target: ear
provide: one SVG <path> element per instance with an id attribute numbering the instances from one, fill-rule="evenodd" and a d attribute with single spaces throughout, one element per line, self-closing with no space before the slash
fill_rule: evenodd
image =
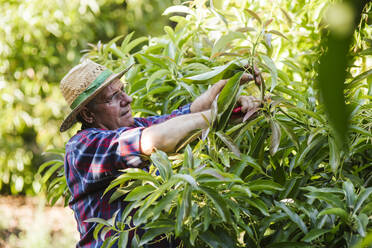
<path id="1" fill-rule="evenodd" d="M 94 117 L 94 113 L 89 110 L 85 105 L 80 112 L 81 117 L 88 123 L 91 124 L 93 123 L 95 119 Z"/>

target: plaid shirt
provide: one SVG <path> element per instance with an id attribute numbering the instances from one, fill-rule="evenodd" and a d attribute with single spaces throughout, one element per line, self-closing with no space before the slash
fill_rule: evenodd
<path id="1" fill-rule="evenodd" d="M 93 239 L 93 232 L 97 223 L 91 223 L 83 222 L 87 219 L 95 217 L 106 219 L 110 219 L 117 210 L 123 210 L 127 204 L 121 200 L 117 200 L 109 204 L 110 193 L 102 197 L 104 191 L 111 181 L 121 174 L 119 170 L 131 167 L 136 167 L 144 162 L 140 156 L 140 138 L 143 129 L 154 124 L 160 123 L 176 116 L 190 113 L 190 103 L 174 111 L 170 115 L 154 116 L 146 118 L 134 118 L 135 122 L 134 126 L 128 127 L 122 127 L 115 130 L 106 130 L 94 128 L 85 129 L 79 132 L 69 140 L 66 146 L 65 165 L 65 173 L 69 189 L 72 194 L 72 199 L 69 204 L 74 212 L 81 238 L 76 247 L 101 247 L 103 241 Z M 108 233 L 106 237 L 112 234 Z"/>

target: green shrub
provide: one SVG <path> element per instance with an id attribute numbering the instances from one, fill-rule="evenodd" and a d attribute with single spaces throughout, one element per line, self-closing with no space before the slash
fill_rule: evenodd
<path id="1" fill-rule="evenodd" d="M 372 87 L 370 63 L 371 45 L 368 36 L 372 32 L 368 22 L 371 4 L 366 5 L 357 26 L 347 54 L 349 64 L 343 82 L 343 98 L 349 112 L 338 111 L 347 117 L 346 136 L 340 133 L 326 112 L 333 107 L 320 98 L 325 96 L 324 89 L 315 83 L 318 75 L 319 58 L 327 53 L 327 47 L 320 44 L 320 33 L 325 37 L 332 34 L 332 29 L 327 29 L 322 17 L 329 6 L 329 1 L 266 3 L 259 1 L 214 1 L 196 1 L 168 8 L 165 12 L 177 26 L 164 26 L 165 35 L 132 39 L 132 34 L 127 35 L 118 46 L 119 37 L 106 44 L 94 47 L 85 55 L 117 71 L 136 61 L 136 65 L 126 75 L 126 90 L 134 99 L 132 106 L 139 116 L 167 113 L 194 99 L 210 85 L 223 78 L 231 79 L 213 106 L 214 120 L 206 131 L 198 131 L 179 145 L 178 153 L 168 155 L 159 150 L 152 154 L 150 172 L 127 168 L 106 190 L 116 188 L 113 199 L 124 195 L 129 203 L 118 222 L 115 215 L 110 221 L 96 218 L 89 220 L 97 222 L 96 239 L 112 229 L 115 234 L 104 241 L 105 248 L 117 240 L 122 245 L 127 242 L 128 232 L 124 227 L 132 222 L 137 226 L 143 224 L 146 231 L 144 236 L 135 238 L 139 247 L 150 242 L 157 236 L 179 238 L 184 247 L 351 247 L 362 241 L 371 230 L 371 169 L 372 162 L 371 125 L 371 103 Z M 238 94 L 252 94 L 263 99 L 263 95 L 271 95 L 271 99 L 264 102 L 257 118 L 237 124 L 227 123 Z M 238 84 L 241 73 L 254 66 L 262 70 L 265 83 L 258 87 L 252 83 L 242 86 Z M 134 208 L 139 208 L 133 218 L 127 215 Z M 134 52 L 135 47 L 141 44 L 142 48 Z"/>

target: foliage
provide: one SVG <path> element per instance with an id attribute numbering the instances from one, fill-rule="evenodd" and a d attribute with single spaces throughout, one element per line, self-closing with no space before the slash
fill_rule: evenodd
<path id="1" fill-rule="evenodd" d="M 172 1 L 152 1 L 148 0 L 136 1 L 138 5 L 134 6 L 134 1 L 117 0 L 113 1 L 103 0 L 77 1 L 56 0 L 52 1 L 40 0 L 23 1 L 19 0 L 0 0 L 0 21 L 1 25 L 0 34 L 0 109 L 1 120 L 0 159 L 0 192 L 8 194 L 33 194 L 38 192 L 40 188 L 40 178 L 35 176 L 38 167 L 44 160 L 42 152 L 53 147 L 62 147 L 64 143 L 72 133 L 55 136 L 62 119 L 68 110 L 61 95 L 57 84 L 72 65 L 78 63 L 81 56 L 80 51 L 87 48 L 87 43 L 101 41 L 106 42 L 118 33 L 126 34 L 136 27 L 136 35 L 158 34 L 162 30 L 156 29 L 166 23 L 166 17 L 162 18 L 158 17 Z M 148 29 L 150 24 L 156 24 L 155 28 Z"/>
<path id="2" fill-rule="evenodd" d="M 126 169 L 107 189 L 116 189 L 112 201 L 123 195 L 128 204 L 123 212 L 109 220 L 94 218 L 89 221 L 97 222 L 96 238 L 103 237 L 112 229 L 114 234 L 105 240 L 105 248 L 117 241 L 124 247 L 128 237 L 128 226 L 134 231 L 141 223 L 146 232 L 143 236 L 135 238 L 139 247 L 152 242 L 155 236 L 178 238 L 184 247 L 351 247 L 368 238 L 371 231 L 372 156 L 371 131 L 371 109 L 372 83 L 370 75 L 371 35 L 370 19 L 371 3 L 367 4 L 354 33 L 348 52 L 349 62 L 343 82 L 345 102 L 350 111 L 348 115 L 347 146 L 341 147 L 325 112 L 324 99 L 320 98 L 318 77 L 319 59 L 330 48 L 321 46 L 319 36 L 328 32 L 329 19 L 323 19 L 324 13 L 329 13 L 330 1 L 293 2 L 235 1 L 198 1 L 169 7 L 164 13 L 177 25 L 173 28 L 165 25 L 163 36 L 132 39 L 132 34 L 126 35 L 118 46 L 119 37 L 104 45 L 98 44 L 85 55 L 119 71 L 133 62 L 137 63 L 126 75 L 127 91 L 134 99 L 133 110 L 142 116 L 167 113 L 194 99 L 210 85 L 223 78 L 231 79 L 212 107 L 214 120 L 206 131 L 197 132 L 180 144 L 177 153 L 168 155 L 159 150 L 152 154 L 150 172 L 137 169 Z M 263 102 L 258 117 L 239 124 L 227 123 L 239 94 L 253 94 L 264 100 L 263 96 L 270 94 L 272 99 Z M 242 72 L 251 70 L 255 65 L 262 70 L 265 81 L 258 89 L 253 83 L 240 86 L 238 82 Z M 127 215 L 133 208 L 138 208 L 134 216 Z M 141 50 L 132 50 L 142 43 Z"/>

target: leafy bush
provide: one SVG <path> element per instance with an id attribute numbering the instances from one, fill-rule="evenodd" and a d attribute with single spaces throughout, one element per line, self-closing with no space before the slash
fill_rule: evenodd
<path id="1" fill-rule="evenodd" d="M 162 1 L 137 0 L 135 5 L 131 2 L 122 0 L 110 1 L 105 0 L 73 1 L 60 0 L 56 1 L 42 0 L 23 1 L 19 0 L 0 0 L 0 22 L 2 27 L 0 31 L 0 109 L 1 120 L 0 141 L 0 194 L 25 194 L 32 195 L 40 191 L 40 178 L 35 175 L 38 167 L 45 159 L 41 153 L 51 147 L 61 147 L 68 138 L 69 134 L 55 136 L 65 112 L 65 104 L 58 87 L 58 83 L 66 72 L 70 69 L 72 64 L 77 64 L 81 56 L 81 50 L 88 47 L 87 42 L 106 42 L 113 38 L 116 32 L 126 34 L 136 27 L 137 35 L 151 34 L 156 35 L 163 29 L 159 28 L 168 20 L 157 17 L 172 1 Z M 157 25 L 148 30 L 150 24 Z"/>
<path id="2" fill-rule="evenodd" d="M 111 200 L 124 196 L 129 203 L 118 219 L 116 214 L 110 221 L 96 218 L 89 220 L 97 223 L 96 238 L 104 237 L 110 229 L 115 234 L 104 241 L 105 248 L 118 241 L 123 248 L 128 238 L 128 224 L 132 230 L 143 224 L 146 233 L 141 237 L 135 236 L 136 246 L 152 243 L 154 237 L 177 237 L 184 247 L 351 247 L 362 241 L 371 230 L 371 168 L 372 163 L 371 124 L 371 105 L 372 87 L 370 63 L 371 45 L 368 36 L 372 31 L 368 22 L 372 3 L 366 4 L 347 55 L 350 59 L 344 83 L 343 96 L 350 113 L 338 112 L 347 115 L 348 127 L 345 141 L 340 139 L 339 132 L 325 112 L 333 107 L 324 101 L 325 91 L 316 83 L 320 58 L 328 49 L 320 44 L 320 33 L 325 37 L 333 32 L 331 26 L 328 30 L 322 17 L 328 10 L 329 2 L 317 0 L 306 3 L 302 1 L 265 4 L 257 1 L 215 1 L 194 1 L 184 5 L 172 6 L 163 13 L 176 23 L 175 28 L 164 26 L 164 36 L 132 38 L 132 34 L 126 36 L 118 46 L 119 37 L 104 45 L 98 44 L 85 55 L 117 71 L 136 61 L 135 66 L 126 75 L 127 91 L 134 99 L 133 110 L 142 116 L 167 113 L 194 99 L 210 85 L 223 78 L 231 78 L 212 108 L 214 120 L 206 131 L 197 131 L 180 144 L 177 153 L 168 155 L 158 150 L 149 158 L 152 162 L 149 173 L 138 169 L 127 169 L 105 190 L 116 189 Z M 252 94 L 264 100 L 264 95 L 271 95 L 271 99 L 262 102 L 259 117 L 237 124 L 227 123 L 239 94 Z M 248 71 L 256 66 L 262 70 L 265 81 L 259 88 L 252 83 L 240 86 L 238 82 L 243 71 Z M 138 208 L 134 216 L 128 215 L 133 208 Z M 139 51 L 132 50 L 141 44 L 145 43 Z"/>

